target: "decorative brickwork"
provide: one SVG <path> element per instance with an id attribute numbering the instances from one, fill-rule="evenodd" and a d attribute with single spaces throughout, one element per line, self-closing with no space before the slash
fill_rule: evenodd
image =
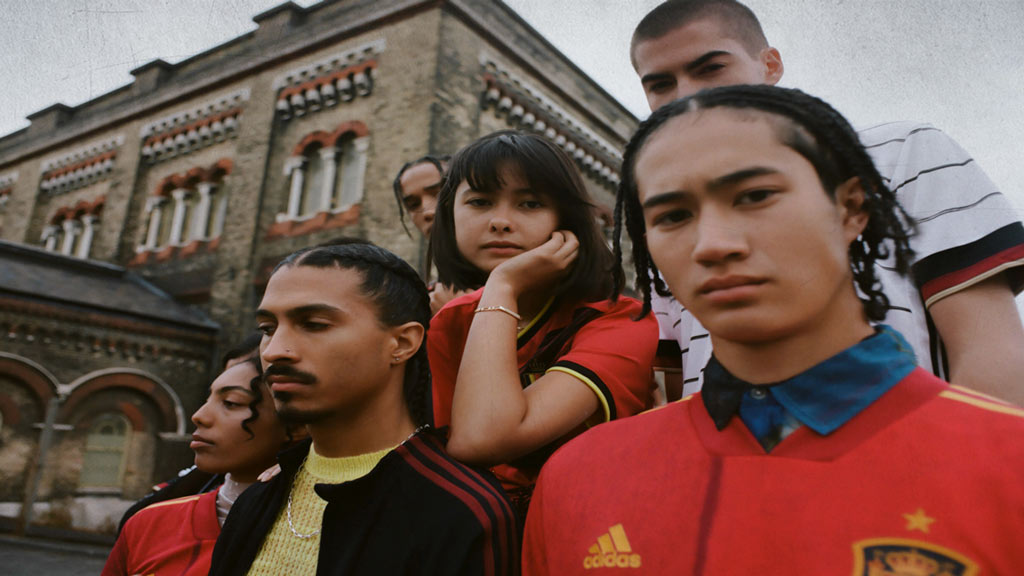
<path id="1" fill-rule="evenodd" d="M 80 147 L 71 152 L 43 162 L 41 168 L 42 174 L 40 186 L 41 193 L 59 194 L 71 191 L 93 183 L 108 176 L 113 169 L 118 149 L 124 142 L 124 137 L 120 135 L 110 139 Z"/>
<path id="2" fill-rule="evenodd" d="M 610 189 L 617 188 L 622 157 L 616 147 L 599 136 L 582 121 L 559 106 L 531 84 L 505 69 L 492 58 L 484 53 L 480 58 L 485 84 L 481 105 L 485 109 L 492 108 L 495 114 L 503 116 L 510 127 L 537 132 L 554 141 L 572 156 L 581 170 L 603 182 Z"/>
<path id="3" fill-rule="evenodd" d="M 141 154 L 151 165 L 182 154 L 187 154 L 236 136 L 244 105 L 249 99 L 249 89 L 242 89 L 227 95 L 206 101 L 190 109 L 170 115 L 144 125 L 140 133 L 143 143 Z"/>
<path id="4" fill-rule="evenodd" d="M 356 98 L 368 96 L 372 93 L 377 62 L 374 57 L 384 50 L 385 41 L 378 40 L 337 54 L 312 64 L 291 70 L 275 80 L 273 87 L 278 93 L 275 107 L 281 119 L 286 120 L 334 106 L 340 102 L 350 102 Z"/>

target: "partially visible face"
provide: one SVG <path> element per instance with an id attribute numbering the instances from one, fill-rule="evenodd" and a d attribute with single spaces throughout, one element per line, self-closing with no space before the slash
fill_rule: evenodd
<path id="1" fill-rule="evenodd" d="M 286 421 L 313 424 L 354 414 L 365 414 L 387 391 L 392 352 L 396 343 L 392 331 L 380 323 L 376 306 L 361 290 L 362 273 L 351 269 L 290 266 L 279 269 L 271 278 L 256 316 L 259 330 L 264 334 L 260 347 L 265 379 L 271 389 L 277 410 Z"/>
<path id="2" fill-rule="evenodd" d="M 738 113 L 732 110 L 712 109 L 671 118 L 650 140 L 637 157 L 636 172 L 649 252 L 674 296 L 717 338 L 744 343 L 766 342 L 814 330 L 851 309 L 849 297 L 855 299 L 847 249 L 863 226 L 845 218 L 845 210 L 827 196 L 812 165 L 804 157 L 778 140 L 775 129 L 761 113 Z"/>
<path id="3" fill-rule="evenodd" d="M 201 470 L 212 473 L 231 473 L 234 478 L 242 482 L 253 482 L 261 472 L 275 463 L 276 455 L 282 448 L 287 440 L 285 428 L 275 412 L 268 393 L 255 406 L 259 416 L 246 424 L 251 431 L 252 436 L 242 428 L 242 423 L 253 415 L 250 405 L 255 397 L 249 383 L 259 375 L 252 363 L 241 363 L 226 369 L 211 385 L 208 399 L 191 417 L 196 427 L 190 447 L 195 453 L 195 464 Z"/>
<path id="4" fill-rule="evenodd" d="M 402 175 L 400 181 L 402 192 L 402 203 L 416 227 L 425 237 L 429 237 L 434 219 L 436 205 L 441 186 L 441 175 L 437 168 L 429 162 L 424 162 L 408 168 Z"/>
<path id="5" fill-rule="evenodd" d="M 489 273 L 501 263 L 517 255 L 537 247 L 549 240 L 553 232 L 558 229 L 559 217 L 551 197 L 530 189 L 529 184 L 517 168 L 509 167 L 501 171 L 501 180 L 504 185 L 498 190 L 490 193 L 473 190 L 466 180 L 459 184 L 454 197 L 453 216 L 457 246 L 462 256 L 479 269 Z"/>
<path id="6" fill-rule="evenodd" d="M 633 54 L 635 66 L 652 111 L 676 99 L 692 95 L 703 89 L 740 84 L 775 84 L 781 76 L 782 68 L 776 49 L 767 48 L 756 55 L 751 55 L 742 43 L 726 35 L 718 21 L 711 17 L 693 21 L 658 38 L 641 42 L 636 45 Z"/>

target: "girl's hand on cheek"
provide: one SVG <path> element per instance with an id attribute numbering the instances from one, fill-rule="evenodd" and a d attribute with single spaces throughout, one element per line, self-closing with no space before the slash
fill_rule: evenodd
<path id="1" fill-rule="evenodd" d="M 520 295 L 533 289 L 549 285 L 564 277 L 572 264 L 578 258 L 579 241 L 573 233 L 567 230 L 559 230 L 552 233 L 552 237 L 545 243 L 533 249 L 518 255 L 502 263 L 492 271 L 487 283 L 500 282 L 510 286 L 516 296 Z"/>

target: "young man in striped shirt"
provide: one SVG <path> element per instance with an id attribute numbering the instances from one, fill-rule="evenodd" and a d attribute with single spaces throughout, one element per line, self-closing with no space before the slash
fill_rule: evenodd
<path id="1" fill-rule="evenodd" d="M 972 158 L 953 140 L 929 124 L 894 122 L 859 130 L 860 139 L 904 209 L 917 221 L 917 232 L 910 242 L 917 256 L 909 277 L 893 272 L 891 259 L 877 263 L 877 273 L 890 301 L 890 310 L 884 321 L 900 332 L 913 347 L 918 364 L 941 378 L 1024 405 L 1024 386 L 1017 384 L 1017 376 L 1024 373 L 1024 333 L 1014 299 L 1024 286 L 1024 230 L 1014 209 Z M 652 110 L 706 88 L 739 84 L 777 84 L 785 71 L 779 51 L 769 45 L 754 13 L 736 0 L 669 0 L 656 7 L 636 26 L 631 47 L 631 58 Z M 682 357 L 683 395 L 699 390 L 712 347 L 707 332 L 691 313 L 668 295 L 656 295 L 653 305 L 663 331 L 660 355 Z"/>
<path id="2" fill-rule="evenodd" d="M 306 425 L 312 440 L 280 454 L 281 473 L 268 483 L 255 485 L 237 500 L 214 550 L 211 575 L 361 574 L 514 574 L 518 568 L 518 538 L 515 519 L 500 487 L 492 477 L 455 462 L 445 453 L 442 437 L 425 425 L 429 418 L 429 377 L 425 341 L 431 311 L 426 288 L 411 266 L 384 249 L 360 241 L 307 248 L 290 255 L 274 270 L 256 316 L 263 337 L 260 353 L 266 381 L 281 418 Z"/>

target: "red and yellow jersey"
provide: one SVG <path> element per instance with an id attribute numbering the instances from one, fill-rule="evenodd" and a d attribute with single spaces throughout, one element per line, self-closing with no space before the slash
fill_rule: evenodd
<path id="1" fill-rule="evenodd" d="M 652 387 L 651 367 L 658 343 L 658 324 L 652 315 L 635 322 L 642 306 L 634 299 L 621 296 L 616 302 L 608 300 L 563 306 L 552 300 L 517 336 L 517 353 L 520 376 L 524 388 L 547 372 L 559 371 L 572 375 L 592 390 L 599 400 L 601 421 L 609 421 L 638 413 L 650 407 Z M 468 332 L 482 293 L 478 291 L 449 302 L 432 320 L 428 338 L 428 351 L 433 380 L 433 413 L 436 427 L 449 426 L 455 384 Z M 509 465 L 500 465 L 492 469 L 506 487 L 512 489 L 532 486 L 542 463 L 553 450 L 566 440 L 582 432 L 582 428 L 550 446 Z"/>
<path id="2" fill-rule="evenodd" d="M 767 454 L 737 416 L 719 432 L 697 394 L 637 417 L 599 427 L 567 444 L 549 460 L 537 484 L 527 520 L 523 558 L 524 574 L 578 574 L 630 572 L 652 574 L 844 574 L 881 576 L 895 574 L 972 575 L 1017 573 L 1024 564 L 1024 550 L 1017 541 L 1024 532 L 1024 411 L 988 397 L 948 385 L 919 368 L 832 434 L 822 436 L 805 426 L 791 433 Z"/>
<path id="3" fill-rule="evenodd" d="M 109 556 L 102 572 L 102 576 L 205 576 L 209 571 L 213 548 L 220 531 L 216 510 L 217 490 L 207 493 L 170 500 L 151 505 L 138 512 L 126 523 Z"/>

